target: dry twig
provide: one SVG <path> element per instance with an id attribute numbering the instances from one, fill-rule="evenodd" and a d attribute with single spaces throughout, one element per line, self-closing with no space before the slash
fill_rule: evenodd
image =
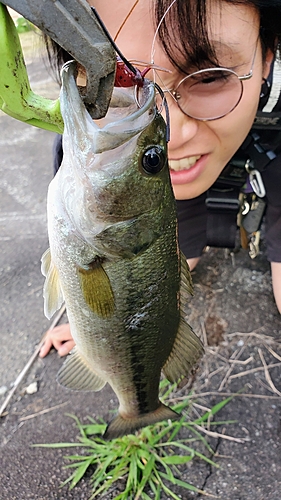
<path id="1" fill-rule="evenodd" d="M 234 365 L 231 365 L 228 370 L 218 389 L 220 391 L 222 390 L 227 381 L 230 376 L 230 375 L 234 368 Z M 236 360 L 240 357 L 244 350 L 246 346 L 246 344 L 244 344 L 241 348 L 240 350 L 236 350 L 231 356 L 230 359 L 231 360 L 235 359 Z"/>
<path id="2" fill-rule="evenodd" d="M 3 403 L 0 409 L 0 417 L 2 417 L 3 413 L 21 382 L 37 357 L 40 351 L 40 350 L 44 343 L 48 331 L 53 329 L 58 323 L 65 311 L 65 305 L 63 305 L 58 313 L 52 322 L 49 329 L 45 332 L 31 357 L 29 359 L 25 366 L 16 379 L 11 390 L 6 398 Z"/>
<path id="3" fill-rule="evenodd" d="M 254 331 L 248 333 L 242 332 L 235 332 L 227 334 L 225 335 L 229 338 L 237 336 L 240 337 L 254 337 L 264 341 L 270 343 L 276 344 L 276 339 L 275 339 L 271 336 L 266 335 L 257 333 L 258 332 Z M 263 327 L 259 328 L 262 329 Z"/>
<path id="4" fill-rule="evenodd" d="M 254 373 L 260 371 L 264 371 L 264 367 L 262 366 L 254 368 L 238 373 L 234 374 L 229 377 L 229 379 L 233 379 L 242 377 L 246 375 Z M 275 363 L 273 364 L 267 365 L 267 368 L 272 368 L 277 367 L 281 365 L 281 363 Z"/>
<path id="5" fill-rule="evenodd" d="M 277 389 L 274 384 L 269 373 L 268 366 L 264 358 L 262 350 L 259 347 L 258 351 L 264 368 L 265 376 L 266 379 L 269 385 L 273 391 L 274 392 L 280 396 L 281 396 L 281 394 Z"/>
<path id="6" fill-rule="evenodd" d="M 40 411 L 33 414 L 28 415 L 24 417 L 19 418 L 20 421 L 25 421 L 36 417 L 40 415 L 48 413 L 54 410 L 62 407 L 68 404 L 68 401 L 65 402 L 60 404 L 46 409 Z"/>
<path id="7" fill-rule="evenodd" d="M 200 426 L 196 424 L 195 427 L 202 432 L 209 436 L 217 438 L 222 438 L 230 441 L 234 441 L 239 443 L 243 443 L 249 439 L 245 438 L 237 438 L 220 433 L 206 429 L 205 427 Z"/>
<path id="8" fill-rule="evenodd" d="M 280 356 L 272 349 L 268 346 L 264 344 L 264 346 L 272 355 L 274 357 L 280 361 L 281 361 L 281 356 Z"/>

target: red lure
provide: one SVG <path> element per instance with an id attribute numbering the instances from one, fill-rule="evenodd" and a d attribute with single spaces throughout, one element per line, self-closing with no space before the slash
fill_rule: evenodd
<path id="1" fill-rule="evenodd" d="M 91 9 L 98 21 L 103 31 L 114 48 L 117 54 L 117 64 L 115 80 L 114 85 L 116 87 L 133 87 L 131 86 L 143 87 L 144 78 L 147 73 L 151 68 L 149 67 L 145 68 L 142 72 L 133 66 L 123 55 L 108 31 L 95 8 L 91 6 Z M 132 8 L 118 32 L 117 37 L 123 25 L 126 21 L 137 4 L 139 0 L 137 0 Z"/>
<path id="2" fill-rule="evenodd" d="M 142 71 L 139 70 L 130 65 L 134 70 L 133 72 L 121 59 L 117 58 L 117 65 L 114 86 L 117 87 L 133 87 L 131 86 L 143 87 L 144 78 L 145 76 L 151 68 L 149 66 Z"/>

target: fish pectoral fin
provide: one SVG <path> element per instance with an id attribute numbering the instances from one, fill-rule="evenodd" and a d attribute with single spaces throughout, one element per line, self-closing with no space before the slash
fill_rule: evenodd
<path id="1" fill-rule="evenodd" d="M 114 297 L 110 281 L 107 274 L 98 258 L 96 258 L 90 265 L 90 269 L 78 268 L 79 277 L 82 291 L 85 301 L 91 310 L 102 318 L 108 318 L 113 314 L 115 307 Z"/>
<path id="2" fill-rule="evenodd" d="M 51 257 L 50 248 L 48 248 L 43 254 L 41 258 L 41 270 L 42 274 L 46 277 L 49 271 L 51 264 Z"/>
<path id="3" fill-rule="evenodd" d="M 44 311 L 46 318 L 50 319 L 56 311 L 60 308 L 64 301 L 63 293 L 62 292 L 60 283 L 58 273 L 56 268 L 52 262 L 51 256 L 50 249 L 47 249 L 43 255 L 41 260 L 42 264 L 41 268 L 42 274 L 46 277 L 43 289 L 44 305 Z"/>
<path id="4" fill-rule="evenodd" d="M 99 391 L 105 386 L 106 382 L 102 379 L 94 372 L 85 359 L 78 351 L 76 346 L 68 357 L 60 369 L 58 373 L 57 378 L 58 383 L 68 388 L 73 390 L 90 391 Z"/>
<path id="5" fill-rule="evenodd" d="M 125 418 L 119 414 L 109 423 L 103 436 L 104 439 L 110 440 L 128 434 L 130 434 L 143 427 L 154 424 L 163 420 L 174 419 L 180 418 L 179 414 L 167 406 L 159 402 L 159 406 L 155 411 L 135 417 Z"/>
<path id="6" fill-rule="evenodd" d="M 181 314 L 177 335 L 171 352 L 162 370 L 167 379 L 172 383 L 178 382 L 181 377 L 186 376 L 197 363 L 203 354 L 204 350 L 201 340 L 197 336 L 185 320 L 183 311 Z"/>

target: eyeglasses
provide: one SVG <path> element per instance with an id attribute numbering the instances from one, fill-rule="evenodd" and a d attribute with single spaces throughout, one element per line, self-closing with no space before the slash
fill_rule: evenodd
<path id="1" fill-rule="evenodd" d="M 163 93 L 168 92 L 177 104 L 181 111 L 186 115 L 192 118 L 202 121 L 209 121 L 218 119 L 224 117 L 236 108 L 242 98 L 243 92 L 243 81 L 252 78 L 258 43 L 258 39 L 256 45 L 250 70 L 248 74 L 241 76 L 231 69 L 218 67 L 203 69 L 186 76 L 179 82 L 175 89 L 163 89 Z"/>

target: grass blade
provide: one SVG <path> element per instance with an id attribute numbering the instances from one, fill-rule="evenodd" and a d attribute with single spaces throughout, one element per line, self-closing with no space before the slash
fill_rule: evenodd
<path id="1" fill-rule="evenodd" d="M 233 399 L 233 396 L 231 396 L 227 398 L 218 403 L 214 406 L 212 407 L 210 411 L 207 412 L 202 416 L 193 422 L 193 424 L 201 424 L 209 419 L 209 417 L 216 414 L 217 413 L 227 404 Z"/>
<path id="2" fill-rule="evenodd" d="M 70 485 L 70 490 L 74 488 L 76 485 L 82 478 L 85 474 L 86 471 L 91 464 L 92 462 L 92 458 L 85 461 L 85 462 L 78 466 L 78 467 L 74 475 Z"/>
<path id="3" fill-rule="evenodd" d="M 148 461 L 143 472 L 142 478 L 140 483 L 138 487 L 137 493 L 135 497 L 135 500 L 137 500 L 139 499 L 142 492 L 150 477 L 152 470 L 154 467 L 155 461 L 155 457 L 152 455 Z"/>
<path id="4" fill-rule="evenodd" d="M 66 457 L 71 463 L 67 464 L 65 468 L 74 470 L 62 485 L 68 484 L 71 490 L 76 486 L 91 465 L 94 469 L 91 475 L 92 489 L 91 500 L 100 495 L 105 499 L 117 486 L 124 485 L 124 491 L 116 495 L 114 500 L 148 500 L 152 492 L 154 500 L 159 500 L 163 491 L 169 499 L 180 500 L 179 496 L 169 488 L 168 484 L 206 495 L 207 493 L 188 483 L 179 479 L 181 472 L 181 466 L 190 462 L 196 457 L 215 467 L 219 467 L 215 462 L 196 449 L 197 442 L 202 443 L 209 454 L 214 454 L 201 429 L 195 426 L 206 426 L 206 422 L 220 411 L 233 397 L 229 397 L 218 403 L 200 417 L 193 421 L 188 421 L 188 414 L 190 402 L 188 397 L 173 406 L 173 409 L 184 412 L 179 420 L 173 421 L 169 420 L 145 427 L 136 433 L 109 441 L 105 441 L 101 434 L 107 425 L 102 421 L 89 418 L 89 424 L 81 424 L 77 417 L 70 415 L 76 424 L 80 434 L 78 443 L 59 443 L 36 445 L 47 448 L 83 448 L 83 454 L 75 453 Z M 161 382 L 164 394 L 162 399 L 169 398 L 176 385 L 170 387 L 165 380 Z M 221 423 L 212 421 L 212 425 Z M 149 488 L 150 492 L 145 489 Z"/>

